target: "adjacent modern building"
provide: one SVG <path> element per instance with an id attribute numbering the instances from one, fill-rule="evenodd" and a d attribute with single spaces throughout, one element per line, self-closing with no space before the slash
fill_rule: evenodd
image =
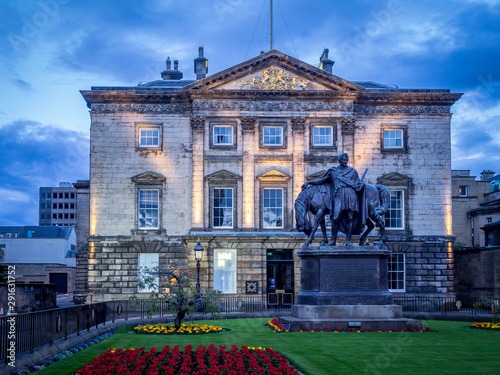
<path id="1" fill-rule="evenodd" d="M 77 208 L 76 189 L 68 182 L 61 182 L 59 187 L 40 187 L 39 192 L 39 226 L 74 226 L 77 222 Z"/>
<path id="2" fill-rule="evenodd" d="M 3 264 L 15 266 L 16 281 L 43 283 L 57 283 L 57 292 L 64 293 L 71 293 L 75 291 L 76 268 L 76 235 L 73 227 L 35 226 L 7 227 L 3 225 L 0 229 L 0 248 L 3 252 L 1 261 Z"/>
<path id="3" fill-rule="evenodd" d="M 462 96 L 445 89 L 402 89 L 369 81 L 353 82 L 332 74 L 333 62 L 324 50 L 318 68 L 275 50 L 265 53 L 221 72 L 206 77 L 207 63 L 201 48 L 194 64 L 197 80 L 183 80 L 176 61 L 172 70 L 169 59 L 161 80 L 128 87 L 95 87 L 81 92 L 90 110 L 91 122 L 90 208 L 88 252 L 77 259 L 81 268 L 88 270 L 85 281 L 96 299 L 123 298 L 138 292 L 138 270 L 140 266 L 185 262 L 192 270 L 196 270 L 193 249 L 199 240 L 206 250 L 201 265 L 202 287 L 219 289 L 227 296 L 264 295 L 271 304 L 292 303 L 300 288 L 300 263 L 297 254 L 307 237 L 295 230 L 294 203 L 305 181 L 321 177 L 327 169 L 338 164 L 339 153 L 348 152 L 352 166 L 362 175 L 366 169 L 365 183 L 386 185 L 390 189 L 391 205 L 385 218 L 389 240 L 386 245 L 393 251 L 389 264 L 389 287 L 395 293 L 407 295 L 445 295 L 453 292 L 454 275 L 453 262 L 450 107 Z"/>

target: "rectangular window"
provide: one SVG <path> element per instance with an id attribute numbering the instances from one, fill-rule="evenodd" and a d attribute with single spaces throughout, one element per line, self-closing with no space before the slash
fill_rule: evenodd
<path id="1" fill-rule="evenodd" d="M 405 254 L 390 254 L 388 261 L 388 288 L 393 292 L 405 292 Z"/>
<path id="2" fill-rule="evenodd" d="M 383 132 L 383 148 L 386 149 L 403 149 L 403 129 L 384 129 Z"/>
<path id="3" fill-rule="evenodd" d="M 462 197 L 467 197 L 467 185 L 461 185 L 463 186 L 459 186 L 459 196 Z"/>
<path id="4" fill-rule="evenodd" d="M 71 199 L 74 199 L 75 197 L 75 193 L 71 193 Z"/>
<path id="5" fill-rule="evenodd" d="M 59 203 L 59 209 L 63 209 L 64 205 L 63 207 L 63 203 Z"/>
<path id="6" fill-rule="evenodd" d="M 63 199 L 64 195 L 63 191 L 62 193 L 61 191 L 59 194 L 59 199 Z"/>
<path id="7" fill-rule="evenodd" d="M 263 228 L 283 228 L 283 189 L 279 189 L 265 188 L 263 191 Z"/>
<path id="8" fill-rule="evenodd" d="M 74 209 L 75 208 L 75 204 L 73 203 L 70 204 L 70 209 Z"/>
<path id="9" fill-rule="evenodd" d="M 313 126 L 312 129 L 312 139 L 313 137 L 312 145 L 315 146 L 324 147 L 329 146 L 333 146 L 333 127 L 331 126 Z"/>
<path id="10" fill-rule="evenodd" d="M 281 126 L 264 126 L 262 130 L 263 142 L 263 146 L 283 146 L 283 127 Z"/>
<path id="11" fill-rule="evenodd" d="M 213 228 L 233 228 L 233 188 L 213 188 Z"/>
<path id="12" fill-rule="evenodd" d="M 144 148 L 160 148 L 160 128 L 157 126 L 153 126 L 151 127 L 139 127 L 139 147 Z"/>
<path id="13" fill-rule="evenodd" d="M 233 126 L 231 125 L 214 125 L 213 128 L 213 145 L 226 146 L 228 146 L 233 145 Z"/>
<path id="14" fill-rule="evenodd" d="M 69 203 L 64 203 L 64 207 L 65 209 L 69 209 Z"/>
<path id="15" fill-rule="evenodd" d="M 236 249 L 214 249 L 214 273 L 213 277 L 214 281 L 214 290 L 218 290 L 225 294 L 235 294 L 237 291 L 236 287 L 237 281 L 236 252 L 237 253 Z"/>
<path id="16" fill-rule="evenodd" d="M 57 209 L 57 203 L 53 203 L 53 209 Z"/>
<path id="17" fill-rule="evenodd" d="M 57 199 L 58 195 L 57 197 L 57 192 L 53 192 L 53 198 L 56 199 Z"/>
<path id="18" fill-rule="evenodd" d="M 65 199 L 69 199 L 69 194 L 67 191 L 65 194 Z"/>
<path id="19" fill-rule="evenodd" d="M 385 216 L 385 225 L 387 229 L 404 229 L 404 190 L 394 190 L 390 192 L 390 203 L 389 208 Z"/>
<path id="20" fill-rule="evenodd" d="M 159 189 L 140 189 L 138 192 L 138 229 L 159 229 Z"/>
<path id="21" fill-rule="evenodd" d="M 57 219 L 57 215 L 55 212 L 53 215 L 52 213 L 52 218 L 55 219 Z"/>
<path id="22" fill-rule="evenodd" d="M 148 271 L 152 271 L 159 266 L 159 253 L 139 253 L 138 258 L 138 279 L 141 280 L 141 277 L 148 276 Z M 137 287 L 139 292 L 150 292 L 155 289 L 149 287 L 141 288 Z M 158 284 L 158 282 L 155 283 Z"/>

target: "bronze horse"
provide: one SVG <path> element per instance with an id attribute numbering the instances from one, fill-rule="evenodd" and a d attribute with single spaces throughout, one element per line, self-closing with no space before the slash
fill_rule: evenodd
<path id="1" fill-rule="evenodd" d="M 328 241 L 326 232 L 325 215 L 331 214 L 325 199 L 329 199 L 325 185 L 310 185 L 299 194 L 295 202 L 295 207 L 296 227 L 298 231 L 303 232 L 309 237 L 302 247 L 306 248 L 312 243 L 315 233 L 319 226 L 321 227 L 323 238 L 321 245 L 326 245 Z M 365 239 L 375 226 L 380 227 L 380 241 L 385 242 L 385 225 L 383 215 L 387 212 L 390 202 L 390 194 L 388 189 L 382 185 L 371 185 L 364 182 L 364 193 L 362 194 L 364 201 L 360 203 L 366 211 L 366 219 L 365 223 L 367 227 L 360 238 L 360 246 L 368 245 Z M 311 225 L 308 215 L 308 211 L 315 215 L 314 223 Z"/>

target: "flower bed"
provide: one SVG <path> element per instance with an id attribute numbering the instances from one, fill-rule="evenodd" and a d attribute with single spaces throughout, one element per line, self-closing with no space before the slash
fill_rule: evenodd
<path id="1" fill-rule="evenodd" d="M 496 330 L 500 330 L 500 323 L 494 323 L 488 322 L 480 323 L 476 322 L 476 323 L 471 324 L 470 328 L 477 329 Z"/>
<path id="2" fill-rule="evenodd" d="M 218 326 L 209 325 L 187 324 L 182 324 L 180 328 L 176 330 L 174 325 L 156 324 L 152 325 L 147 325 L 134 327 L 134 332 L 138 334 L 170 335 L 177 334 L 183 335 L 200 334 L 218 333 L 228 331 Z"/>
<path id="3" fill-rule="evenodd" d="M 37 371 L 46 367 L 50 365 L 55 362 L 72 355 L 82 350 L 103 340 L 113 335 L 115 332 L 108 332 L 92 339 L 84 343 L 74 347 L 70 349 L 57 354 L 49 359 L 45 360 L 39 365 L 31 366 L 27 369 L 24 369 L 14 373 L 11 375 L 27 375 Z"/>
<path id="4" fill-rule="evenodd" d="M 161 374 L 170 375 L 177 374 L 186 375 L 190 374 L 197 375 L 210 375 L 227 374 L 231 375 L 244 374 L 252 375 L 257 374 L 283 374 L 298 375 L 302 374 L 293 367 L 285 357 L 269 348 L 261 349 L 251 349 L 245 346 L 239 348 L 233 344 L 228 352 L 225 346 L 216 347 L 213 343 L 207 347 L 200 346 L 195 350 L 189 344 L 182 353 L 177 345 L 171 349 L 167 344 L 159 353 L 154 347 L 147 353 L 144 348 L 116 349 L 109 350 L 76 372 L 79 375 L 140 374 L 156 375 Z"/>
<path id="5" fill-rule="evenodd" d="M 279 322 L 277 318 L 274 318 L 265 324 L 272 330 L 279 333 L 286 332 L 297 332 L 297 331 L 293 328 L 289 330 L 285 329 Z M 431 327 L 422 326 L 418 329 L 413 328 L 407 329 L 405 328 L 401 330 L 394 329 L 390 330 L 384 329 L 377 331 L 380 332 L 422 332 L 429 331 Z M 339 327 L 331 328 L 328 327 L 324 330 L 320 331 L 319 327 L 312 328 L 310 327 L 306 327 L 305 332 L 338 332 L 342 332 Z M 359 332 L 357 333 L 366 332 L 378 332 L 374 329 L 370 330 L 362 329 L 349 328 L 343 332 Z M 301 330 L 299 332 L 303 332 L 305 331 Z"/>

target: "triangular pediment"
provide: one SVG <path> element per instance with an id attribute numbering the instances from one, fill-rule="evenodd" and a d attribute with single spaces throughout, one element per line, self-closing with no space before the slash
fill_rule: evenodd
<path id="1" fill-rule="evenodd" d="M 408 176 L 401 174 L 397 172 L 394 172 L 387 174 L 377 178 L 377 183 L 380 184 L 388 186 L 407 186 L 407 187 L 411 184 L 412 180 L 412 178 Z"/>
<path id="2" fill-rule="evenodd" d="M 291 178 L 290 177 L 290 176 L 286 174 L 275 169 L 262 173 L 256 177 L 261 181 L 286 181 Z"/>
<path id="3" fill-rule="evenodd" d="M 240 64 L 195 82 L 185 87 L 187 91 L 209 90 L 218 91 L 291 91 L 315 91 L 352 92 L 363 92 L 364 88 L 311 65 L 275 50 L 272 50 Z"/>
<path id="4" fill-rule="evenodd" d="M 241 177 L 240 176 L 226 170 L 221 170 L 206 176 L 206 179 L 210 181 L 217 180 L 233 180 L 231 181 L 237 180 Z"/>
<path id="5" fill-rule="evenodd" d="M 165 176 L 149 171 L 142 173 L 132 177 L 132 181 L 137 184 L 154 185 L 162 184 L 165 180 Z"/>

